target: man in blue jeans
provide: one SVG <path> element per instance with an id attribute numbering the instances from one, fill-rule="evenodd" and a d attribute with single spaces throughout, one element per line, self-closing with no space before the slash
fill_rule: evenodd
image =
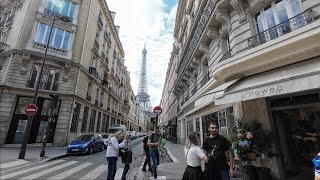
<path id="1" fill-rule="evenodd" d="M 159 133 L 159 128 L 160 127 L 156 126 L 154 127 L 154 131 L 149 137 L 147 145 L 149 146 L 149 151 L 150 155 L 153 165 L 152 164 L 153 174 L 154 178 L 157 179 L 157 171 L 156 169 L 159 164 L 159 153 L 158 149 L 161 139 L 161 137 Z"/>
<path id="2" fill-rule="evenodd" d="M 119 153 L 119 148 L 123 148 L 124 147 L 127 140 L 123 138 L 125 138 L 125 133 L 121 132 L 117 132 L 114 137 L 113 137 L 107 142 L 104 143 L 108 145 L 106 155 L 108 163 L 108 167 L 107 180 L 114 180 L 114 179 L 116 172 L 116 163 L 118 159 Z M 120 141 L 123 140 L 122 143 L 119 144 L 119 140 Z"/>

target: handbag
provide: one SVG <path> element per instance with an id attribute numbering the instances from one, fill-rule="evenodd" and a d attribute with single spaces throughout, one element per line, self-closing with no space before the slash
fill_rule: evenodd
<path id="1" fill-rule="evenodd" d="M 130 149 L 125 149 L 124 152 L 121 153 L 121 157 L 122 161 L 123 164 L 127 164 L 132 163 L 132 151 L 128 150 Z"/>

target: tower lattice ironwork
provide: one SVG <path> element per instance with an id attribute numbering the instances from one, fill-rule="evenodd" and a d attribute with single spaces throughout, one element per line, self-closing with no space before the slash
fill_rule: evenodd
<path id="1" fill-rule="evenodd" d="M 143 109 L 144 113 L 148 115 L 153 114 L 152 111 L 152 107 L 150 99 L 150 95 L 148 94 L 147 81 L 147 71 L 146 67 L 147 63 L 146 59 L 147 51 L 144 46 L 144 48 L 142 52 L 142 59 L 140 75 L 138 91 L 138 93 L 136 97 L 139 104 Z"/>

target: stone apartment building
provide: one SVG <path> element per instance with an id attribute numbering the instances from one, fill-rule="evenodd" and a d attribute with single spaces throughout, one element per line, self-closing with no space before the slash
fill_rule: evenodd
<path id="1" fill-rule="evenodd" d="M 175 41 L 171 55 L 164 92 L 162 98 L 163 113 L 161 122 L 166 125 L 173 119 L 177 118 L 177 139 L 178 143 L 184 143 L 189 131 L 199 131 L 201 140 L 208 134 L 208 126 L 211 120 L 218 120 L 220 127 L 220 134 L 227 136 L 230 128 L 234 127 L 237 119 L 256 120 L 262 123 L 264 128 L 271 131 L 274 138 L 274 150 L 279 155 L 273 158 L 265 157 L 264 166 L 271 168 L 273 176 L 277 179 L 312 179 L 313 175 L 311 160 L 319 152 L 320 146 L 320 60 L 320 23 L 319 19 L 320 9 L 320 1 L 312 0 L 188 0 L 179 1 L 174 32 Z"/>
<path id="2" fill-rule="evenodd" d="M 35 115 L 30 135 L 29 143 L 42 143 L 44 136 L 45 130 L 48 125 L 48 110 L 51 99 L 50 94 L 59 95 L 60 99 L 58 107 L 53 110 L 53 116 L 50 122 L 48 142 L 56 146 L 63 146 L 81 134 L 90 133 L 100 133 L 107 132 L 109 127 L 114 124 L 124 124 L 130 128 L 134 123 L 130 119 L 136 115 L 129 111 L 134 102 L 132 89 L 130 83 L 129 73 L 124 65 L 125 54 L 119 36 L 119 26 L 114 25 L 115 13 L 110 11 L 105 0 L 62 0 L 58 1 L 44 0 L 0 0 L 0 31 L 1 35 L 0 42 L 0 145 L 9 144 L 18 144 L 22 142 L 27 121 L 27 117 L 24 113 L 24 107 L 33 101 L 35 80 L 39 72 L 54 16 L 67 16 L 70 22 L 56 20 L 53 26 L 44 73 L 41 80 L 39 96 L 37 104 L 39 110 Z"/>

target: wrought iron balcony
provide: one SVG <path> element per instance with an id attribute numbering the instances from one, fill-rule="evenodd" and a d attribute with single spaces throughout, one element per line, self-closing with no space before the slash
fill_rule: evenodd
<path id="1" fill-rule="evenodd" d="M 105 53 L 103 52 L 101 52 L 101 57 L 104 61 L 105 57 Z"/>
<path id="2" fill-rule="evenodd" d="M 110 47 L 111 44 L 111 40 L 108 33 L 105 31 L 104 33 L 104 37 Z"/>
<path id="3" fill-rule="evenodd" d="M 10 46 L 2 42 L 0 42 L 0 52 L 7 51 L 10 47 Z"/>
<path id="4" fill-rule="evenodd" d="M 108 86 L 108 81 L 106 80 L 102 80 L 101 83 L 103 87 L 104 87 L 107 91 L 109 87 Z"/>
<path id="5" fill-rule="evenodd" d="M 99 78 L 98 72 L 97 72 L 95 67 L 89 67 L 89 73 L 97 79 Z"/>
<path id="6" fill-rule="evenodd" d="M 66 56 L 68 55 L 68 50 L 64 49 L 57 48 L 55 47 L 49 46 L 48 49 L 49 52 L 58 54 Z M 44 51 L 46 49 L 46 45 L 38 42 L 34 42 L 34 48 L 40 49 Z"/>
<path id="7" fill-rule="evenodd" d="M 284 35 L 289 33 L 295 30 L 314 22 L 314 14 L 312 10 L 308 10 L 281 23 L 256 35 L 249 38 L 248 40 L 249 48 L 253 48 Z"/>
<path id="8" fill-rule="evenodd" d="M 65 15 L 55 11 L 45 8 L 44 10 L 44 14 L 50 15 L 53 16 L 60 17 L 65 16 Z M 72 21 L 73 23 L 73 18 L 69 16 L 67 16 L 71 23 Z"/>
<path id="9" fill-rule="evenodd" d="M 189 97 L 192 97 L 197 91 L 197 87 L 194 87 L 191 92 L 191 96 Z"/>
<path id="10" fill-rule="evenodd" d="M 221 62 L 231 57 L 231 50 L 228 50 L 222 57 L 218 62 Z"/>
<path id="11" fill-rule="evenodd" d="M 86 96 L 86 100 L 87 100 L 91 102 L 91 96 L 87 95 Z"/>
<path id="12" fill-rule="evenodd" d="M 99 51 L 99 43 L 95 40 L 94 44 L 94 48 L 98 51 Z"/>
<path id="13" fill-rule="evenodd" d="M 103 28 L 103 23 L 101 17 L 99 15 L 98 20 L 98 25 L 99 25 L 102 30 Z"/>
<path id="14" fill-rule="evenodd" d="M 200 83 L 201 87 L 202 87 L 208 82 L 209 78 L 209 74 L 208 74 L 206 75 L 202 78 L 202 79 Z"/>

